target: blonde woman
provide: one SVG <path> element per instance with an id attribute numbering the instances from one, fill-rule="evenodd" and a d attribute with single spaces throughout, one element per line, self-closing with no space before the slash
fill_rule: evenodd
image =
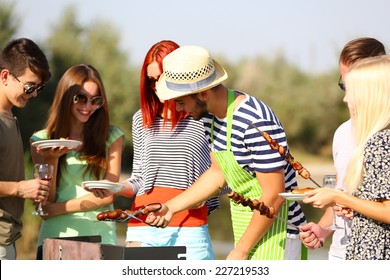
<path id="1" fill-rule="evenodd" d="M 324 243 L 326 238 L 331 237 L 332 241 L 329 248 L 328 257 L 329 260 L 336 260 L 345 259 L 346 249 L 348 238 L 350 231 L 352 214 L 339 216 L 336 216 L 336 224 L 342 226 L 333 230 L 326 229 L 333 223 L 333 209 L 339 211 L 338 206 L 333 207 L 328 207 L 324 212 L 318 223 L 311 222 L 301 227 L 300 236 L 303 244 L 308 248 L 312 250 L 320 247 Z M 386 51 L 384 46 L 381 42 L 374 38 L 366 37 L 362 37 L 350 41 L 346 44 L 341 52 L 339 61 L 340 75 L 338 85 L 341 90 L 345 91 L 344 80 L 350 67 L 359 60 L 370 57 L 385 55 Z M 332 146 L 333 161 L 337 177 L 337 182 L 336 189 L 346 190 L 344 183 L 345 172 L 350 159 L 354 153 L 352 129 L 351 119 L 350 118 L 338 127 L 334 134 Z"/>
<path id="2" fill-rule="evenodd" d="M 351 117 L 356 150 L 348 166 L 344 182 L 348 189 L 348 193 L 327 188 L 314 190 L 308 194 L 309 198 L 304 199 L 304 203 L 312 203 L 314 207 L 323 208 L 335 204 L 339 204 L 354 211 L 351 233 L 347 247 L 346 259 L 367 260 L 390 260 L 390 56 L 380 56 L 376 57 L 363 59 L 352 66 L 345 80 L 346 92 L 344 100 L 348 105 Z"/>

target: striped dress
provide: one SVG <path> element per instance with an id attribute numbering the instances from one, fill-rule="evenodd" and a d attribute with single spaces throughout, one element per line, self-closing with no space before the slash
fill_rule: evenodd
<path id="1" fill-rule="evenodd" d="M 142 125 L 142 118 L 141 109 L 134 114 L 132 130 L 134 150 L 133 168 L 132 175 L 127 181 L 135 187 L 137 196 L 147 193 L 155 186 L 179 189 L 185 190 L 189 187 L 197 180 L 199 176 L 209 168 L 211 163 L 210 158 L 210 150 L 205 137 L 204 127 L 202 122 L 196 121 L 191 118 L 184 119 L 179 122 L 173 131 L 171 131 L 171 124 L 167 122 L 164 129 L 162 117 L 158 117 L 151 128 L 145 129 Z M 206 202 L 209 213 L 219 207 L 219 202 L 218 197 L 214 197 Z"/>
<path id="2" fill-rule="evenodd" d="M 288 192 L 297 187 L 296 174 L 291 165 L 284 160 L 277 151 L 272 150 L 267 142 L 260 135 L 258 131 L 249 124 L 250 121 L 259 129 L 266 132 L 281 145 L 288 148 L 284 128 L 272 110 L 261 101 L 252 96 L 242 93 L 246 95 L 246 99 L 235 109 L 233 119 L 231 141 L 231 149 L 238 164 L 245 170 L 255 178 L 255 172 L 269 172 L 284 168 L 285 178 L 285 190 Z M 220 119 L 214 116 L 214 132 L 212 150 L 215 151 L 222 151 L 226 150 L 226 118 Z M 295 201 L 291 201 L 289 205 L 288 214 L 288 218 L 290 222 L 297 226 L 306 223 L 306 219 L 300 205 Z M 210 114 L 203 119 L 206 132 L 206 138 L 211 146 L 211 130 L 213 119 L 213 115 Z M 295 227 L 287 226 L 287 238 L 298 238 L 299 232 Z"/>

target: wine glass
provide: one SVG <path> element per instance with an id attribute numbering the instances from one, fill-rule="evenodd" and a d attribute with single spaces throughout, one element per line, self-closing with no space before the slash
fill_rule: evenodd
<path id="1" fill-rule="evenodd" d="M 53 173 L 53 165 L 47 164 L 35 164 L 33 170 L 34 178 L 44 180 L 49 181 L 52 179 Z M 36 209 L 32 214 L 40 216 L 47 216 L 48 214 L 42 209 L 42 205 L 40 201 Z"/>
<path id="2" fill-rule="evenodd" d="M 327 187 L 334 188 L 336 187 L 336 175 L 324 175 L 323 178 L 323 187 Z M 331 230 L 342 229 L 342 227 L 338 226 L 336 222 L 336 214 L 334 209 L 332 205 L 333 217 L 333 222 L 331 226 L 327 227 L 327 229 Z"/>

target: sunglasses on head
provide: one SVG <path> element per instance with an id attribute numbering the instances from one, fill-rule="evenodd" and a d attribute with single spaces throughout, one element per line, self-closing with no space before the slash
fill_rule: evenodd
<path id="1" fill-rule="evenodd" d="M 25 83 L 21 82 L 16 76 L 11 73 L 10 73 L 23 87 L 25 95 L 26 94 L 30 94 L 34 92 L 36 90 L 38 94 L 45 86 L 45 84 L 35 85 L 36 84 Z"/>
<path id="2" fill-rule="evenodd" d="M 79 94 L 74 95 L 73 99 L 73 103 L 76 104 L 80 104 L 85 105 L 90 101 L 92 106 L 96 109 L 100 108 L 104 103 L 104 100 L 102 96 L 97 96 L 90 98 L 85 94 L 81 93 L 77 93 Z"/>
<path id="3" fill-rule="evenodd" d="M 341 74 L 339 79 L 338 84 L 341 90 L 345 91 L 345 85 L 343 79 L 342 81 L 342 77 Z"/>

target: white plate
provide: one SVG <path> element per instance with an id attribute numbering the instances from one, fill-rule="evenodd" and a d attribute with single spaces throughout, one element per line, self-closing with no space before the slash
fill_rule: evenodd
<path id="1" fill-rule="evenodd" d="M 108 190 L 113 193 L 115 193 L 121 190 L 121 189 L 125 186 L 119 183 L 116 183 L 104 181 L 85 181 L 81 183 L 87 188 L 91 190 L 92 189 L 104 189 Z"/>
<path id="2" fill-rule="evenodd" d="M 36 141 L 31 144 L 32 145 L 38 148 L 42 149 L 46 149 L 54 147 L 59 147 L 63 146 L 68 148 L 69 149 L 75 149 L 81 145 L 83 143 L 82 142 L 77 140 L 59 139 L 50 139 L 48 140 L 44 140 Z"/>
<path id="3" fill-rule="evenodd" d="M 288 200 L 292 200 L 299 201 L 303 200 L 305 198 L 305 194 L 294 194 L 290 192 L 288 193 L 280 193 L 278 194 Z"/>

